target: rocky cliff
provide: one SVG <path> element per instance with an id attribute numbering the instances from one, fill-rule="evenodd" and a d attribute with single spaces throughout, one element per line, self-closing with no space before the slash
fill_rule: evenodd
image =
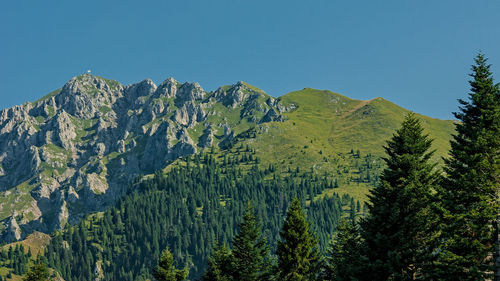
<path id="1" fill-rule="evenodd" d="M 262 91 L 242 82 L 222 87 L 212 92 L 207 92 L 197 83 L 179 83 L 170 77 L 158 86 L 148 79 L 132 85 L 124 86 L 117 82 L 88 74 L 84 74 L 70 80 L 60 89 L 33 103 L 27 103 L 0 111 L 0 213 L 2 241 L 18 240 L 35 231 L 49 232 L 80 220 L 87 213 L 104 210 L 126 192 L 129 182 L 141 174 L 151 173 L 166 166 L 177 158 L 214 146 L 224 145 L 232 141 L 236 133 L 244 131 L 259 124 L 284 121 L 282 113 L 294 108 L 293 104 L 286 106 Z"/>

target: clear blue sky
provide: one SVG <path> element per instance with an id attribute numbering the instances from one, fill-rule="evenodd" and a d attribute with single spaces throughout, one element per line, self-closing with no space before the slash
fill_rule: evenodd
<path id="1" fill-rule="evenodd" d="M 457 99 L 466 97 L 469 89 L 467 82 L 474 56 L 480 49 L 489 57 L 496 80 L 500 82 L 500 0 L 431 0 L 351 1 L 317 0 L 305 1 L 249 0 L 105 1 L 43 1 L 4 1 L 0 6 L 0 109 L 34 100 L 61 86 L 72 77 L 91 69 L 94 74 L 129 84 L 148 78 L 158 83 L 171 76 L 180 81 L 197 81 L 207 90 L 213 90 L 220 86 L 242 80 L 261 88 L 275 97 L 306 87 L 332 90 L 356 99 L 368 99 L 381 96 L 411 110 L 438 118 L 452 119 L 451 112 L 457 110 Z"/>

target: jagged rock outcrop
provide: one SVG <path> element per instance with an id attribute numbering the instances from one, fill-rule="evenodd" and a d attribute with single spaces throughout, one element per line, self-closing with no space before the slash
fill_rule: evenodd
<path id="1" fill-rule="evenodd" d="M 198 142 L 198 146 L 202 148 L 207 148 L 212 146 L 214 139 L 214 132 L 212 128 L 210 126 L 203 131 L 203 133 L 200 137 Z"/>
<path id="2" fill-rule="evenodd" d="M 117 99 L 123 96 L 123 87 L 120 83 L 106 81 L 99 77 L 88 74 L 86 74 L 72 79 L 64 86 L 59 94 L 55 96 L 55 103 L 70 114 L 78 118 L 93 118 L 100 112 L 102 107 L 115 103 Z"/>
<path id="3" fill-rule="evenodd" d="M 176 97 L 178 88 L 181 85 L 177 81 L 172 78 L 167 78 L 166 80 L 161 83 L 155 93 L 155 96 L 165 97 L 168 98 L 172 98 Z"/>
<path id="4" fill-rule="evenodd" d="M 217 101 L 222 102 L 225 106 L 229 106 L 232 108 L 234 108 L 241 104 L 244 100 L 248 98 L 250 95 L 249 91 L 252 91 L 240 81 L 226 90 L 223 86 L 216 91 L 214 96 Z"/>
<path id="5" fill-rule="evenodd" d="M 75 147 L 73 142 L 76 136 L 75 127 L 72 121 L 67 113 L 63 110 L 59 113 L 53 119 L 50 130 L 52 133 L 53 138 L 51 142 L 67 150 L 71 150 Z"/>
<path id="6" fill-rule="evenodd" d="M 140 97 L 144 96 L 148 96 L 154 93 L 157 89 L 157 87 L 152 80 L 148 79 L 146 79 L 138 83 L 128 86 L 124 88 L 124 95 L 126 98 L 126 103 L 124 104 L 131 104 L 135 102 Z"/>
<path id="7" fill-rule="evenodd" d="M 195 105 L 192 100 L 184 103 L 181 108 L 175 111 L 172 120 L 184 126 L 188 127 L 192 127 L 198 123 L 204 121 L 206 117 L 205 111 L 203 110 L 203 106 L 199 104 Z"/>
<path id="8" fill-rule="evenodd" d="M 193 83 L 186 83 L 181 86 L 178 90 L 175 97 L 176 97 L 175 102 L 176 105 L 181 105 L 188 101 L 197 101 L 202 100 L 205 96 L 205 92 L 201 86 L 197 83 Z"/>
<path id="9" fill-rule="evenodd" d="M 262 91 L 242 82 L 220 88 L 213 92 L 207 92 L 197 83 L 180 83 L 172 78 L 165 79 L 158 87 L 149 79 L 128 86 L 90 74 L 85 74 L 73 78 L 60 89 L 33 103 L 27 103 L 0 111 L 0 212 L 23 214 L 18 222 L 14 216 L 0 218 L 4 226 L 3 241 L 17 240 L 34 231 L 49 232 L 63 227 L 67 223 L 77 223 L 86 213 L 105 210 L 125 193 L 128 183 L 140 174 L 147 174 L 163 168 L 180 157 L 214 146 L 224 147 L 232 144 L 242 120 L 255 126 L 263 122 L 280 121 L 284 106 Z M 17 204 L 16 210 L 10 210 L 12 204 L 1 204 L 1 198 L 13 198 L 25 200 L 25 204 Z"/>
<path id="10" fill-rule="evenodd" d="M 21 239 L 21 230 L 18 224 L 16 218 L 17 214 L 15 211 L 10 217 L 8 220 L 7 225 L 7 229 L 4 235 L 3 239 L 6 243 L 7 242 L 17 241 Z"/>
<path id="11" fill-rule="evenodd" d="M 276 121 L 280 122 L 283 121 L 283 117 L 276 112 L 275 110 L 276 109 L 270 108 L 266 114 L 260 121 L 259 123 L 265 123 L 269 122 Z"/>

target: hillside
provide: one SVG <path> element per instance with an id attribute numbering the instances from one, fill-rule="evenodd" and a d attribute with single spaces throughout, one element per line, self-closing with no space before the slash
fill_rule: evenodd
<path id="1" fill-rule="evenodd" d="M 3 225 L 2 241 L 13 241 L 22 239 L 34 231 L 49 232 L 78 222 L 87 214 L 105 210 L 125 194 L 131 181 L 142 175 L 151 174 L 160 169 L 168 170 L 169 165 L 184 156 L 210 150 L 220 157 L 240 157 L 234 147 L 246 147 L 255 152 L 259 167 L 266 168 L 271 165 L 281 174 L 313 172 L 337 180 L 339 187 L 338 193 L 347 193 L 362 201 L 369 185 L 376 183 L 376 177 L 382 168 L 380 157 L 383 143 L 399 125 L 407 110 L 380 98 L 367 101 L 354 100 L 328 91 L 309 89 L 293 92 L 276 99 L 256 87 L 240 82 L 207 93 L 198 83 L 180 83 L 170 78 L 157 86 L 149 79 L 126 87 L 115 81 L 86 74 L 72 79 L 61 88 L 36 101 L 0 111 L 0 219 Z M 420 116 L 430 135 L 435 139 L 436 159 L 447 154 L 449 136 L 453 130 L 452 122 Z"/>
<path id="2" fill-rule="evenodd" d="M 279 101 L 285 104 L 296 104 L 297 109 L 284 114 L 288 118 L 282 123 L 265 124 L 269 129 L 268 134 L 263 135 L 262 146 L 256 149 L 264 155 L 273 155 L 273 159 L 283 158 L 283 154 L 287 154 L 291 159 L 295 156 L 298 148 L 305 145 L 312 151 L 316 152 L 323 151 L 322 156 L 348 152 L 352 149 L 359 150 L 363 153 L 383 156 L 383 146 L 386 141 L 400 125 L 404 117 L 409 111 L 381 98 L 377 98 L 367 101 L 354 100 L 333 92 L 306 88 L 300 91 L 293 92 L 280 97 Z M 454 130 L 454 126 L 452 121 L 436 119 L 417 114 L 427 132 L 434 140 L 434 147 L 437 151 L 435 156 L 436 160 L 446 156 L 449 148 L 449 139 Z M 303 156 L 294 159 L 301 163 Z M 267 146 L 271 142 L 276 146 Z M 307 153 L 306 157 L 311 157 L 311 153 Z"/>

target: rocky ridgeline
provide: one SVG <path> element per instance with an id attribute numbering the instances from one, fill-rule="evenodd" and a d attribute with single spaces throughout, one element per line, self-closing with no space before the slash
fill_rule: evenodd
<path id="1" fill-rule="evenodd" d="M 0 111 L 0 220 L 2 220 L 1 239 L 5 241 L 18 240 L 35 231 L 49 232 L 79 221 L 86 213 L 104 210 L 124 194 L 129 182 L 141 174 L 147 174 L 164 167 L 178 158 L 212 146 L 226 143 L 234 138 L 234 132 L 246 127 L 268 122 L 284 120 L 281 113 L 291 109 L 263 92 L 242 82 L 220 88 L 213 92 L 207 92 L 197 83 L 180 83 L 169 77 L 157 87 L 150 79 L 128 86 L 85 73 L 70 80 L 62 88 L 33 103 L 28 103 Z"/>

